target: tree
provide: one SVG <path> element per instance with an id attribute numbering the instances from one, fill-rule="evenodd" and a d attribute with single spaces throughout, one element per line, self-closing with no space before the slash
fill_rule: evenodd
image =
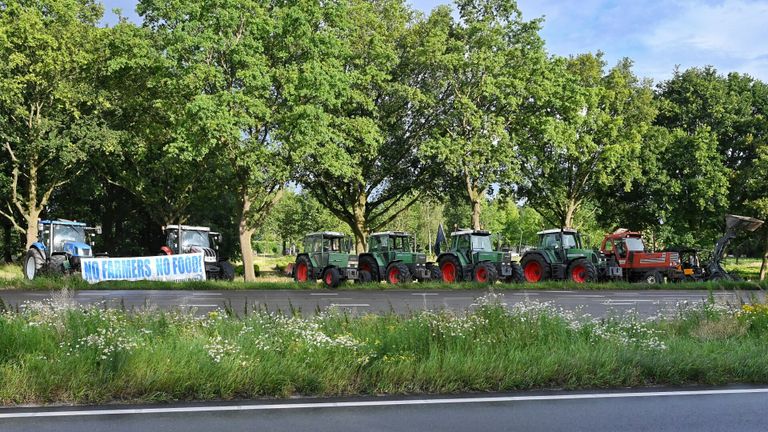
<path id="1" fill-rule="evenodd" d="M 754 215 L 764 220 L 768 220 L 768 196 L 765 194 L 768 189 L 768 143 L 759 147 L 757 157 L 752 168 L 752 174 L 746 184 L 745 188 L 753 198 L 745 202 L 746 206 L 754 211 Z M 763 249 L 762 260 L 759 277 L 761 281 L 765 279 L 768 272 L 768 228 L 762 226 L 763 238 Z"/>
<path id="2" fill-rule="evenodd" d="M 102 15 L 102 7 L 91 0 L 47 0 L 38 2 L 21 1 L 4 3 L 0 11 L 0 112 L 2 125 L 0 135 L 1 144 L 12 165 L 10 191 L 5 207 L 0 213 L 11 222 L 18 231 L 25 233 L 27 248 L 37 240 L 38 219 L 56 191 L 75 178 L 89 150 L 109 142 L 112 138 L 105 130 L 98 114 L 100 103 L 94 92 L 91 67 L 97 55 L 95 45 L 101 32 L 96 26 Z M 17 216 L 24 220 L 20 224 Z"/>
<path id="3" fill-rule="evenodd" d="M 521 107 L 526 104 L 546 62 L 542 39 L 538 36 L 539 20 L 523 21 L 516 3 L 511 0 L 458 0 L 459 21 L 448 18 L 444 41 L 435 62 L 435 77 L 446 96 L 439 96 L 445 109 L 441 114 L 436 132 L 425 148 L 425 153 L 438 159 L 452 179 L 453 189 L 466 199 L 471 207 L 471 223 L 474 229 L 481 229 L 481 210 L 490 186 L 496 184 L 508 184 L 518 179 L 517 148 L 521 141 L 520 129 L 513 125 L 522 120 Z"/>
<path id="4" fill-rule="evenodd" d="M 296 114 L 299 121 L 294 130 L 313 131 L 303 139 L 297 139 L 290 130 L 283 140 L 290 146 L 291 162 L 297 166 L 297 181 L 321 203 L 351 228 L 356 240 L 357 252 L 365 251 L 368 232 L 384 226 L 422 197 L 434 175 L 434 164 L 419 155 L 419 149 L 440 107 L 426 90 L 432 83 L 427 77 L 430 69 L 429 56 L 438 40 L 433 33 L 441 31 L 418 19 L 402 0 L 349 0 L 345 27 L 337 29 L 342 36 L 337 51 L 338 65 L 316 77 L 319 88 L 334 95 Z"/>
<path id="5" fill-rule="evenodd" d="M 585 203 L 596 198 L 599 188 L 616 183 L 629 189 L 633 180 L 641 174 L 640 151 L 644 136 L 647 132 L 656 113 L 649 81 L 640 81 L 631 71 L 631 61 L 624 59 L 606 73 L 602 55 L 583 54 L 569 59 L 554 58 L 546 78 L 547 84 L 537 90 L 532 97 L 528 109 L 529 119 L 521 124 L 528 135 L 521 145 L 521 152 L 523 180 L 517 191 L 543 216 L 551 215 L 550 223 L 571 227 L 577 210 Z"/>

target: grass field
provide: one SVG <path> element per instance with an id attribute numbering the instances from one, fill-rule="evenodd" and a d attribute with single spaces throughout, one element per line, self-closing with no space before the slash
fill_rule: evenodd
<path id="1" fill-rule="evenodd" d="M 226 315 L 222 310 L 201 318 L 179 312 L 142 311 L 137 313 L 74 306 L 66 295 L 60 295 L 51 303 L 31 303 L 19 313 L 6 312 L 0 315 L 0 404 L 142 402 L 280 397 L 299 395 L 328 396 L 504 391 L 541 388 L 599 388 L 697 384 L 768 383 L 768 305 L 733 307 L 709 303 L 697 306 L 680 305 L 676 319 L 644 321 L 630 315 L 609 319 L 593 320 L 538 303 L 523 303 L 508 311 L 490 294 L 475 311 L 459 315 L 426 312 L 404 317 L 394 315 L 351 317 L 332 310 L 308 319 L 257 312 L 241 318 Z"/>

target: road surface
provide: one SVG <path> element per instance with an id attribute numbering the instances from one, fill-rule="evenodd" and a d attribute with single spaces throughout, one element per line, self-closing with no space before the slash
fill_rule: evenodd
<path id="1" fill-rule="evenodd" d="M 165 290 L 86 290 L 73 292 L 73 299 L 80 304 L 105 303 L 108 307 L 134 309 L 149 306 L 164 309 L 178 308 L 195 309 L 200 315 L 219 308 L 229 307 L 238 314 L 258 308 L 267 310 L 288 312 L 297 311 L 307 315 L 332 306 L 356 314 L 393 312 L 403 314 L 416 311 L 445 309 L 464 311 L 475 306 L 477 298 L 488 293 L 483 290 L 388 290 L 350 291 L 308 290 L 169 291 Z M 549 302 L 565 309 L 589 314 L 595 317 L 626 313 L 631 310 L 644 317 L 673 314 L 680 302 L 703 302 L 707 297 L 708 291 L 657 290 L 609 291 L 497 291 L 503 298 L 503 302 L 509 307 L 516 303 L 528 301 Z M 52 296 L 51 292 L 0 291 L 0 297 L 7 305 L 16 306 L 28 301 L 46 300 Z M 738 303 L 740 298 L 748 301 L 753 292 L 718 291 L 713 294 L 718 302 Z"/>
<path id="2" fill-rule="evenodd" d="M 526 393 L 462 397 L 414 399 L 300 400 L 268 402 L 248 402 L 184 405 L 120 406 L 41 409 L 37 408 L 0 409 L 0 429 L 4 432 L 31 431 L 86 432 L 104 430 L 112 432 L 133 431 L 200 432 L 220 431 L 315 431 L 319 432 L 372 431 L 529 431 L 628 431 L 694 431 L 698 432 L 731 431 L 768 431 L 768 419 L 765 408 L 768 404 L 768 387 L 732 389 L 590 393 Z"/>

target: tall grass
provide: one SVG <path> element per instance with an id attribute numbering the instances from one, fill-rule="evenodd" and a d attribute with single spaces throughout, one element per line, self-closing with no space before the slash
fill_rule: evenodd
<path id="1" fill-rule="evenodd" d="M 525 303 L 506 310 L 491 294 L 475 309 L 464 314 L 426 312 L 407 316 L 351 316 L 332 310 L 308 319 L 258 312 L 239 317 L 217 311 L 200 318 L 188 313 L 145 310 L 136 313 L 74 305 L 64 296 L 47 303 L 28 303 L 19 313 L 5 312 L 0 316 L 0 401 L 5 404 L 40 403 L 99 403 L 111 401 L 152 401 L 278 397 L 298 395 L 334 396 L 368 394 L 438 393 L 546 388 L 593 388 L 680 384 L 768 383 L 768 307 L 733 308 L 712 303 L 694 307 L 681 305 L 676 319 L 641 320 L 633 316 L 597 320 L 567 312 L 544 303 Z"/>

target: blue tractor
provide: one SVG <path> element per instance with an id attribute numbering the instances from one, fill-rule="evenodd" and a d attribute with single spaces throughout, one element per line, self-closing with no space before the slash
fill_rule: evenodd
<path id="1" fill-rule="evenodd" d="M 27 252 L 23 262 L 23 272 L 25 278 L 31 280 L 41 274 L 56 275 L 62 275 L 80 271 L 80 258 L 90 258 L 96 256 L 106 256 L 106 254 L 94 254 L 92 247 L 94 234 L 101 230 L 98 228 L 88 227 L 85 223 L 59 219 L 57 220 L 41 220 L 38 225 L 38 241 L 33 244 Z"/>

